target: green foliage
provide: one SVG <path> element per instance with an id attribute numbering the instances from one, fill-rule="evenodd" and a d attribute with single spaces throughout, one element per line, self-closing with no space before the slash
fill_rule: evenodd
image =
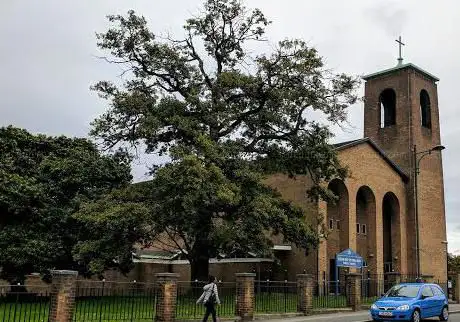
<path id="1" fill-rule="evenodd" d="M 324 68 L 321 57 L 301 39 L 280 41 L 271 53 L 253 56 L 248 49 L 255 41 L 262 41 L 268 21 L 260 10 L 249 11 L 236 0 L 206 0 L 203 13 L 186 21 L 184 39 L 157 38 L 148 28 L 146 20 L 130 11 L 127 16 L 108 16 L 114 26 L 105 33 L 98 34 L 99 47 L 112 55 L 106 60 L 125 66 L 129 76 L 121 88 L 105 80 L 92 87 L 104 98 L 110 101 L 112 107 L 93 123 L 92 135 L 102 140 L 108 149 L 121 144 L 146 144 L 146 153 L 168 154 L 173 161 L 162 168 L 152 166 L 152 200 L 148 203 L 152 239 L 164 233 L 171 237 L 192 263 L 192 274 L 207 274 L 207 259 L 219 251 L 245 251 L 249 249 L 267 250 L 270 243 L 267 233 L 282 234 L 284 238 L 307 250 L 318 245 L 317 229 L 305 223 L 305 212 L 280 198 L 278 194 L 261 183 L 269 173 L 280 172 L 292 175 L 309 175 L 315 184 L 309 192 L 311 199 L 330 198 L 330 193 L 320 183 L 346 175 L 346 170 L 340 166 L 335 152 L 328 142 L 332 135 L 327 127 L 310 118 L 311 111 L 321 112 L 330 122 L 339 123 L 345 121 L 347 107 L 356 102 L 357 79 L 343 74 L 338 75 Z"/>
<path id="2" fill-rule="evenodd" d="M 460 273 L 460 256 L 451 254 L 448 254 L 448 271 L 451 272 L 456 273 Z"/>
<path id="3" fill-rule="evenodd" d="M 133 246 L 135 242 L 146 243 L 147 232 L 146 225 L 148 219 L 149 209 L 147 205 L 148 200 L 143 195 L 145 191 L 143 184 L 135 184 L 123 189 L 115 190 L 95 202 L 84 204 L 74 216 L 81 229 L 80 236 L 86 236 L 77 242 L 73 250 L 74 258 L 87 270 L 83 273 L 90 275 L 95 272 L 101 273 L 107 268 L 117 267 L 126 274 L 133 268 L 132 257 L 134 250 Z"/>
<path id="4" fill-rule="evenodd" d="M 25 274 L 36 272 L 45 272 L 51 268 L 69 268 L 77 266 L 73 263 L 71 252 L 78 230 L 69 216 L 78 208 L 81 201 L 87 201 L 105 194 L 114 187 L 120 187 L 131 181 L 128 155 L 121 153 L 104 156 L 100 154 L 94 144 L 85 139 L 60 137 L 49 137 L 42 135 L 32 135 L 24 130 L 12 127 L 0 128 L 0 259 L 1 277 L 13 281 L 22 281 Z"/>

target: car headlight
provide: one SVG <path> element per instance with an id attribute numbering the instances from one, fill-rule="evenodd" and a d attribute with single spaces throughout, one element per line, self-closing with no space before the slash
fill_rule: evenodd
<path id="1" fill-rule="evenodd" d="M 410 309 L 409 305 L 405 304 L 407 305 L 402 305 L 398 307 L 397 308 L 398 311 L 406 311 Z"/>
<path id="2" fill-rule="evenodd" d="M 374 304 L 372 304 L 371 308 L 372 310 L 376 310 L 379 308 Z"/>

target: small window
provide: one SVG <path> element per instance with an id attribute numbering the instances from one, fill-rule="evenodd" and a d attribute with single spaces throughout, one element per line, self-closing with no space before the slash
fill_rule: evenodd
<path id="1" fill-rule="evenodd" d="M 366 224 L 362 224 L 361 227 L 361 233 L 365 235 L 367 234 L 367 229 Z"/>
<path id="2" fill-rule="evenodd" d="M 341 229 L 340 224 L 340 220 L 337 220 L 336 223 L 336 229 L 339 230 Z"/>
<path id="3" fill-rule="evenodd" d="M 422 127 L 426 128 L 431 129 L 431 112 L 430 99 L 427 91 L 423 89 L 420 93 L 420 105 L 421 123 Z"/>
<path id="4" fill-rule="evenodd" d="M 363 267 L 368 267 L 368 265 L 367 261 L 363 260 Z"/>
<path id="5" fill-rule="evenodd" d="M 360 234 L 360 225 L 358 222 L 356 225 L 356 230 L 357 234 Z"/>
<path id="6" fill-rule="evenodd" d="M 391 126 L 396 124 L 396 92 L 392 89 L 385 89 L 380 95 L 380 127 L 383 128 Z"/>
<path id="7" fill-rule="evenodd" d="M 422 296 L 425 297 L 432 297 L 434 296 L 433 292 L 429 286 L 427 286 L 423 288 L 422 292 Z"/>
<path id="8" fill-rule="evenodd" d="M 335 220 L 331 219 L 329 221 L 329 229 L 332 230 L 333 230 L 333 225 L 334 221 Z"/>

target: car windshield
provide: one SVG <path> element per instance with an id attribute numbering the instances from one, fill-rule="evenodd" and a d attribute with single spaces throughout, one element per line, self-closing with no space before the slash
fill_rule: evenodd
<path id="1" fill-rule="evenodd" d="M 396 285 L 389 290 L 385 296 L 386 297 L 401 297 L 414 298 L 417 296 L 421 286 L 415 285 Z"/>

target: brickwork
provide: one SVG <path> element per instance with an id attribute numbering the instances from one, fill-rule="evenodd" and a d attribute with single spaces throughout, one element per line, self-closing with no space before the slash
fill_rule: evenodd
<path id="1" fill-rule="evenodd" d="M 175 313 L 177 298 L 177 282 L 180 274 L 170 273 L 157 273 L 156 276 L 157 296 L 156 305 L 156 312 L 155 321 L 164 322 L 171 322 L 175 321 Z"/>
<path id="2" fill-rule="evenodd" d="M 353 220 L 349 215 L 350 208 L 349 193 L 345 184 L 339 180 L 332 180 L 328 187 L 339 198 L 336 202 L 327 204 L 327 210 L 326 223 L 329 230 L 327 238 L 327 256 L 326 277 L 328 280 L 332 280 L 331 271 L 331 260 L 334 259 L 336 254 L 350 247 L 350 236 L 354 236 L 350 231 L 350 221 L 353 222 Z M 332 229 L 331 226 L 331 219 L 332 221 Z"/>
<path id="3" fill-rule="evenodd" d="M 254 284 L 255 274 L 251 273 L 239 273 L 235 275 L 236 279 L 236 302 L 235 313 L 237 317 L 244 321 L 249 321 L 254 319 L 254 295 Z"/>
<path id="4" fill-rule="evenodd" d="M 298 274 L 297 277 L 297 282 L 298 304 L 298 312 L 302 313 L 306 315 L 310 314 L 312 310 L 313 306 L 313 287 L 314 289 L 313 280 L 313 276 L 309 274 Z"/>
<path id="5" fill-rule="evenodd" d="M 353 311 L 357 311 L 361 309 L 361 274 L 352 273 L 347 275 L 346 280 L 346 284 L 347 306 L 351 307 Z"/>
<path id="6" fill-rule="evenodd" d="M 437 86 L 434 80 L 429 78 L 412 68 L 406 68 L 383 76 L 368 80 L 365 86 L 365 92 L 364 135 L 372 139 L 400 166 L 410 175 L 410 180 L 406 186 L 407 210 L 406 224 L 407 230 L 404 234 L 408 236 L 407 245 L 407 254 L 410 265 L 409 270 L 412 274 L 416 272 L 416 243 L 414 193 L 414 164 L 412 154 L 414 144 L 418 151 L 428 150 L 441 143 L 440 138 L 439 113 L 437 91 Z M 446 279 L 446 257 L 443 251 L 445 247 L 442 243 L 446 238 L 442 160 L 439 152 L 435 152 L 425 158 L 420 164 L 420 173 L 418 177 L 419 226 L 420 244 L 420 261 L 422 274 L 433 274 L 436 279 Z M 380 111 L 379 94 L 388 87 L 396 91 L 396 125 L 385 128 L 380 128 Z M 420 95 L 421 90 L 426 90 L 430 98 L 431 120 L 431 130 L 421 126 Z"/>
<path id="7" fill-rule="evenodd" d="M 325 215 L 327 211 L 321 212 L 319 211 L 317 202 L 314 202 L 309 199 L 306 194 L 307 189 L 312 186 L 312 180 L 306 176 L 297 176 L 295 180 L 283 174 L 277 174 L 271 176 L 265 180 L 265 183 L 277 189 L 281 194 L 283 198 L 292 202 L 306 210 L 308 214 L 307 221 L 316 222 L 319 213 Z M 277 254 L 279 257 L 283 256 L 282 265 L 287 269 L 288 280 L 295 281 L 296 275 L 301 274 L 305 272 L 311 274 L 318 274 L 318 264 L 319 260 L 316 251 L 311 252 L 308 256 L 305 255 L 305 251 L 297 249 L 293 244 L 293 250 L 288 252 Z M 283 243 L 282 236 L 273 237 L 273 242 L 281 244 Z M 281 274 L 273 278 L 285 279 L 284 272 Z"/>
<path id="8" fill-rule="evenodd" d="M 324 225 L 329 226 L 329 219 L 334 219 L 334 227 L 328 234 L 327 239 L 323 239 L 317 252 L 320 257 L 308 264 L 312 267 L 318 267 L 316 270 L 320 280 L 330 280 L 330 260 L 334 258 L 336 253 L 349 247 L 353 249 L 364 248 L 364 258 L 368 263 L 371 274 L 384 274 L 384 268 L 383 245 L 384 241 L 383 226 L 383 197 L 388 193 L 395 197 L 398 205 L 393 215 L 392 228 L 392 254 L 393 268 L 403 274 L 409 274 L 408 267 L 406 232 L 407 217 L 406 208 L 406 186 L 401 176 L 384 160 L 380 154 L 367 143 L 364 143 L 338 151 L 339 157 L 342 164 L 350 169 L 350 175 L 343 184 L 337 180 L 330 186 L 341 198 L 337 204 L 330 204 L 320 201 L 316 206 L 317 211 L 312 214 L 322 214 L 324 218 Z M 290 180 L 290 185 L 284 182 L 280 186 L 276 186 L 280 180 L 278 175 L 278 180 L 269 181 L 285 196 L 298 196 L 291 199 L 300 205 L 299 191 L 306 191 L 309 186 L 302 180 Z M 366 217 L 366 235 L 357 235 L 356 223 Z M 367 204 L 361 208 L 357 205 L 357 196 L 360 189 L 365 190 Z M 342 218 L 339 230 L 336 221 Z M 299 255 L 300 259 L 305 259 L 305 256 Z M 306 203 L 307 197 L 304 193 L 304 200 Z"/>
<path id="9" fill-rule="evenodd" d="M 380 275 L 384 273 L 384 256 L 383 252 L 384 244 L 383 221 L 383 201 L 385 194 L 390 193 L 395 196 L 399 206 L 399 213 L 392 214 L 394 219 L 391 224 L 391 230 L 395 232 L 395 238 L 392 239 L 393 264 L 396 269 L 403 274 L 407 274 L 407 269 L 406 224 L 406 189 L 404 181 L 398 173 L 393 169 L 389 165 L 369 144 L 365 143 L 343 150 L 339 151 L 339 157 L 343 165 L 348 166 L 351 172 L 350 176 L 345 182 L 349 191 L 350 199 L 350 206 L 356 203 L 356 197 L 359 190 L 364 186 L 376 201 L 373 209 L 371 205 L 368 210 L 368 225 L 367 229 L 369 233 L 368 240 L 369 245 L 368 252 L 368 257 L 364 258 L 368 263 L 371 274 L 378 274 Z M 356 229 L 354 226 L 353 233 L 356 237 Z M 351 195 L 355 197 L 352 201 Z M 355 215 L 350 212 L 350 216 Z M 356 244 L 352 248 L 356 249 Z M 375 216 L 369 215 L 375 213 Z"/>
<path id="10" fill-rule="evenodd" d="M 51 272 L 52 276 L 51 297 L 49 322 L 72 322 L 75 308 L 75 301 L 76 281 L 78 274 L 76 271 L 55 270 Z"/>

